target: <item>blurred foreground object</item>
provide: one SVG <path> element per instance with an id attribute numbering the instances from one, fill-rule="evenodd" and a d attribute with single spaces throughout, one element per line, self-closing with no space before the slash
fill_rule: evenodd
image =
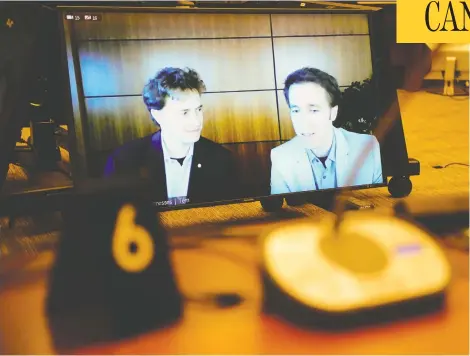
<path id="1" fill-rule="evenodd" d="M 336 330 L 355 328 L 359 326 L 378 324 L 440 310 L 444 304 L 446 291 L 451 279 L 451 269 L 443 250 L 426 231 L 411 223 L 397 217 L 383 215 L 371 212 L 360 211 L 346 213 L 338 231 L 332 230 L 332 217 L 323 217 L 321 222 L 310 219 L 293 223 L 286 223 L 271 231 L 264 237 L 263 255 L 265 298 L 265 311 L 297 324 Z"/>
<path id="2" fill-rule="evenodd" d="M 83 194 L 73 197 L 69 208 L 64 211 L 65 226 L 58 253 L 57 260 L 52 271 L 47 304 L 47 315 L 56 350 L 61 352 L 92 343 L 114 340 L 129 337 L 151 329 L 167 326 L 180 318 L 182 311 L 182 300 L 174 278 L 165 231 L 161 227 L 150 202 L 140 200 L 131 192 L 120 191 L 117 195 L 97 194 Z"/>

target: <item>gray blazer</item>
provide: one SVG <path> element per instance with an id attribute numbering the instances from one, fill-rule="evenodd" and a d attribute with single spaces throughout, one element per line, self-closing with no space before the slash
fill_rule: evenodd
<path id="1" fill-rule="evenodd" d="M 379 144 L 375 136 L 350 132 L 343 129 L 334 128 L 336 143 L 336 175 L 337 187 L 342 187 L 383 183 L 381 157 Z M 310 162 L 306 150 L 301 144 L 300 138 L 296 136 L 289 141 L 271 150 L 271 194 L 281 194 L 315 190 L 316 188 Z M 361 157 L 366 150 L 370 151 L 365 156 Z"/>

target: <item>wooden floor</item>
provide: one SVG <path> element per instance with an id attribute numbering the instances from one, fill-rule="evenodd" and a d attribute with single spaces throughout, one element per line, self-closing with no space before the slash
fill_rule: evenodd
<path id="1" fill-rule="evenodd" d="M 437 170 L 431 167 L 437 165 L 445 165 L 452 162 L 469 163 L 469 102 L 468 97 L 457 97 L 453 98 L 422 92 L 414 93 L 398 92 L 409 156 L 421 161 L 421 176 L 413 178 L 414 186 L 414 193 L 438 195 L 452 193 L 469 193 L 469 172 L 468 167 L 460 166 L 451 166 L 443 170 Z"/>

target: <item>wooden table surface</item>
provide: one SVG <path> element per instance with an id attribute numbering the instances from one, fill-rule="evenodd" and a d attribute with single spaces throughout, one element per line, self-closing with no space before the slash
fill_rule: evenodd
<path id="1" fill-rule="evenodd" d="M 90 346 L 73 352 L 87 354 L 336 354 L 469 354 L 469 294 L 468 253 L 450 248 L 444 248 L 452 266 L 452 280 L 448 293 L 446 309 L 431 315 L 395 322 L 389 325 L 369 327 L 350 332 L 332 333 L 305 330 L 263 314 L 260 310 L 262 296 L 259 270 L 256 264 L 257 247 L 248 240 L 235 239 L 207 242 L 202 249 L 176 250 L 173 254 L 173 261 L 181 292 L 194 296 L 217 292 L 237 292 L 246 298 L 245 304 L 229 309 L 223 309 L 191 302 L 186 304 L 184 316 L 180 322 L 164 330 L 155 330 L 130 339 L 108 344 Z M 47 291 L 47 270 L 53 260 L 53 254 L 45 253 L 28 266 L 29 273 L 23 273 L 23 279 L 7 280 L 0 291 L 0 308 L 1 352 L 11 354 L 55 354 L 44 311 L 44 302 Z M 72 353 L 67 350 L 59 353 Z"/>
<path id="2" fill-rule="evenodd" d="M 412 320 L 397 322 L 386 326 L 365 328 L 361 330 L 336 334 L 307 330 L 291 325 L 260 313 L 261 287 L 258 271 L 254 267 L 238 266 L 218 256 L 200 255 L 196 252 L 179 252 L 175 254 L 175 265 L 182 289 L 200 293 L 223 290 L 232 291 L 239 291 L 248 298 L 246 304 L 226 311 L 207 306 L 189 305 L 182 322 L 164 331 L 155 331 L 126 341 L 95 347 L 85 348 L 80 352 L 90 354 L 249 354 L 406 354 L 468 354 L 469 334 L 469 295 L 468 254 L 459 251 L 447 250 L 453 269 L 453 280 L 449 290 L 447 308 L 442 312 Z M 240 243 L 241 242 L 210 247 L 217 250 L 238 251 L 241 256 L 247 256 Z"/>
<path id="3" fill-rule="evenodd" d="M 172 256 L 180 288 L 183 292 L 193 294 L 226 291 L 236 291 L 247 298 L 245 303 L 235 308 L 222 310 L 211 306 L 188 303 L 185 308 L 184 317 L 180 322 L 163 330 L 150 331 L 134 338 L 113 343 L 86 347 L 74 352 L 98 354 L 354 354 L 469 354 L 469 262 L 468 253 L 455 249 L 444 247 L 452 267 L 453 274 L 445 309 L 438 313 L 408 320 L 336 334 L 302 329 L 261 313 L 261 289 L 259 271 L 256 263 L 257 247 L 247 239 L 232 239 L 228 240 L 211 240 L 200 249 L 176 250 Z M 414 178 L 414 196 L 435 198 L 436 204 L 442 204 L 442 197 L 451 194 L 468 195 L 468 168 L 457 167 L 440 170 L 431 169 L 431 165 L 455 162 L 468 163 L 468 103 L 424 93 L 416 93 L 403 110 L 405 128 L 410 156 L 418 158 L 422 165 L 422 176 Z M 57 352 L 53 348 L 44 312 L 44 300 L 46 296 L 48 270 L 54 258 L 53 253 L 45 252 L 19 269 L 0 279 L 0 352 L 11 354 L 51 354 Z M 201 221 L 223 219 L 225 215 L 263 214 L 255 202 L 239 205 L 216 208 L 217 214 L 212 214 L 215 208 L 204 208 L 196 212 Z M 170 229 L 184 224 L 185 216 L 194 215 L 194 211 L 180 211 L 164 214 L 163 221 Z M 391 204 L 385 188 L 357 193 L 383 206 Z M 321 216 L 324 212 L 311 206 L 290 209 L 303 211 Z M 225 257 L 227 253 L 244 258 L 244 263 L 237 263 Z M 256 232 L 262 227 L 250 224 L 240 228 Z M 401 93 L 400 100 L 407 100 L 411 94 Z"/>

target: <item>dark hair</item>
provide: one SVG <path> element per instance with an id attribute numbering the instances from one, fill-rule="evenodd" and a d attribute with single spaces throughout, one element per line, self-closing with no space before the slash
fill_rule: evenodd
<path id="1" fill-rule="evenodd" d="M 315 83 L 321 86 L 328 94 L 330 101 L 331 108 L 337 106 L 341 99 L 341 92 L 338 84 L 336 79 L 332 76 L 327 73 L 315 68 L 309 67 L 305 67 L 295 71 L 290 74 L 285 81 L 284 95 L 288 104 L 289 104 L 289 98 L 288 96 L 290 87 L 294 84 L 307 83 Z"/>
<path id="2" fill-rule="evenodd" d="M 170 91 L 181 90 L 179 91 L 196 90 L 201 94 L 206 89 L 204 83 L 196 71 L 188 68 L 182 69 L 181 68 L 165 67 L 158 72 L 154 77 L 152 77 L 144 87 L 143 92 L 143 100 L 149 111 L 153 109 L 160 110 L 165 106 L 166 100 L 170 95 Z"/>

